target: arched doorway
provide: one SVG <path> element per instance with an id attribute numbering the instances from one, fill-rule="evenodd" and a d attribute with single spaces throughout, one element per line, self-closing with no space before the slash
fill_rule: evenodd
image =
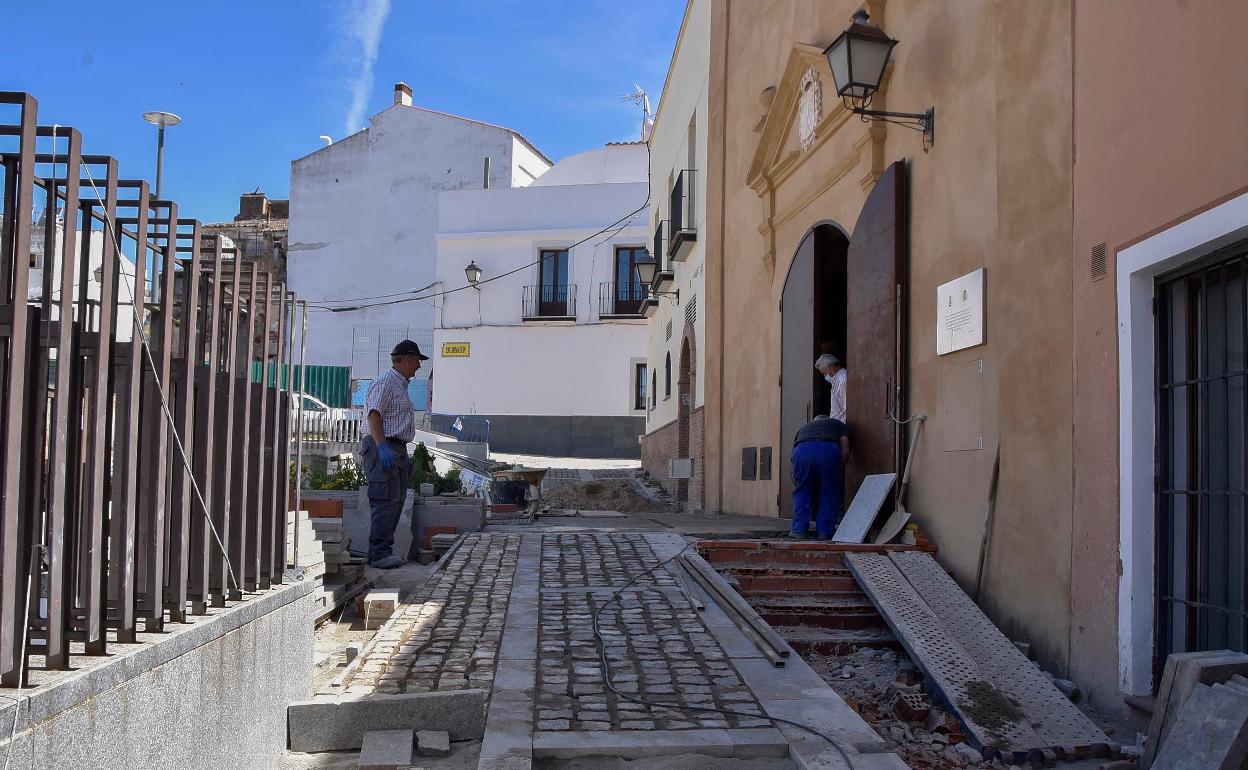
<path id="1" fill-rule="evenodd" d="M 831 353 L 851 367 L 853 362 L 847 361 L 847 261 L 848 238 L 838 226 L 826 222 L 811 229 L 799 244 L 787 276 L 781 301 L 781 434 L 778 448 L 780 477 L 780 511 L 782 516 L 791 517 L 793 486 L 790 459 L 793 438 L 799 428 L 819 414 L 828 414 L 830 388 L 814 368 L 814 362 L 821 353 Z"/>
<path id="2" fill-rule="evenodd" d="M 696 377 L 694 351 L 693 329 L 691 324 L 686 324 L 680 351 L 677 388 L 678 393 L 677 458 L 691 458 L 691 415 L 696 394 Z M 684 505 L 690 502 L 690 487 L 693 479 L 680 479 L 677 485 L 677 500 Z M 697 457 L 694 464 L 700 464 L 701 458 Z M 701 469 L 695 467 L 695 474 Z"/>

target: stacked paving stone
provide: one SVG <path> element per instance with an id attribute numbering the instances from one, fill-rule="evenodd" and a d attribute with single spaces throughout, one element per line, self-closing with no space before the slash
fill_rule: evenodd
<path id="1" fill-rule="evenodd" d="M 486 688 L 492 687 L 496 660 L 517 560 L 520 535 L 471 535 L 449 556 L 449 562 L 404 605 L 394 619 L 379 632 L 363 663 L 346 679 L 346 692 L 391 694 Z"/>
<path id="2" fill-rule="evenodd" d="M 644 537 L 624 534 L 545 535 L 543 539 L 539 678 L 535 708 L 536 728 L 543 731 L 667 730 L 771 726 L 754 697 L 733 669 L 719 644 L 664 570 L 643 574 L 660 564 Z M 601 608 L 598 618 L 605 642 L 610 678 L 622 696 L 608 690 L 592 621 Z M 730 709 L 743 715 L 682 709 L 678 706 Z M 607 604 L 614 592 L 632 581 L 616 601 Z M 630 696 L 660 705 L 635 702 Z"/>

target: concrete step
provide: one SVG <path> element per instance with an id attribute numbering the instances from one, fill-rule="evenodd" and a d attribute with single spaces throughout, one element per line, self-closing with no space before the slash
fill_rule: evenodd
<path id="1" fill-rule="evenodd" d="M 748 598 L 752 595 L 790 592 L 808 595 L 824 593 L 840 593 L 857 590 L 857 585 L 853 578 L 846 573 L 809 571 L 777 571 L 773 574 L 736 574 L 731 576 L 739 586 L 739 591 Z"/>
<path id="2" fill-rule="evenodd" d="M 864 596 L 848 593 L 830 596 L 806 597 L 791 595 L 749 597 L 750 603 L 763 619 L 772 627 L 799 625 L 835 629 L 883 630 L 887 627 L 881 616 Z"/>
<path id="3" fill-rule="evenodd" d="M 812 655 L 848 655 L 863 647 L 871 648 L 901 650 L 901 646 L 894 636 L 886 629 L 835 629 L 812 627 L 808 625 L 799 626 L 773 626 L 777 632 L 793 649 L 799 655 L 806 657 Z"/>

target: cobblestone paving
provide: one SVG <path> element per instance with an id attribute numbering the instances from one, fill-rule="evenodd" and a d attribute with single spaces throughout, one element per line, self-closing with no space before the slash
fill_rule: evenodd
<path id="1" fill-rule="evenodd" d="M 404 605 L 396 621 L 381 630 L 365 659 L 345 683 L 347 693 L 407 693 L 491 687 L 522 536 L 515 534 L 469 535 L 443 568 Z"/>
<path id="2" fill-rule="evenodd" d="M 542 536 L 541 585 L 542 589 L 607 587 L 622 588 L 631 578 L 657 566 L 660 562 L 643 536 L 633 534 L 602 533 L 598 534 L 550 534 Z M 632 586 L 676 586 L 673 578 L 661 569 L 653 573 L 641 575 Z"/>
<path id="3" fill-rule="evenodd" d="M 611 678 L 619 691 L 660 705 L 640 704 L 609 691 L 593 629 L 593 614 L 621 587 L 639 573 L 660 563 L 643 536 L 622 534 L 544 535 L 543 541 L 537 698 L 534 705 L 536 730 L 666 730 L 771 726 L 754 697 L 734 670 L 721 647 L 665 571 L 640 578 L 601 613 L 599 623 L 605 639 Z M 679 705 L 726 708 L 759 716 L 738 716 L 679 709 Z"/>

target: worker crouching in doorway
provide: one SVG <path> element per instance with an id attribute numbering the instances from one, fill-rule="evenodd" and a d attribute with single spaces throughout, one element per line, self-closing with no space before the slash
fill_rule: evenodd
<path id="1" fill-rule="evenodd" d="M 414 409 L 407 391 L 408 384 L 420 367 L 420 362 L 427 359 L 412 340 L 403 340 L 392 351 L 392 368 L 381 373 L 370 386 L 366 398 L 368 434 L 363 437 L 361 451 L 368 488 L 371 516 L 368 564 L 386 570 L 406 564 L 406 559 L 393 553 L 394 535 L 408 491 L 413 464 L 407 453 L 407 445 L 415 436 Z"/>
<path id="2" fill-rule="evenodd" d="M 797 432 L 791 457 L 791 462 L 794 485 L 793 500 L 794 514 L 789 538 L 800 539 L 807 538 L 812 512 L 815 513 L 815 536 L 822 540 L 830 540 L 842 514 L 843 486 L 843 464 L 849 457 L 850 449 L 847 425 L 840 420 L 820 415 Z"/>

